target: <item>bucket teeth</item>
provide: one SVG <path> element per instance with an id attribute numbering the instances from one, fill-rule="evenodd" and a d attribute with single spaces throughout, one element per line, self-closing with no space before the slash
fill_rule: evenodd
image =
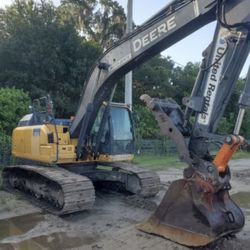
<path id="1" fill-rule="evenodd" d="M 198 181 L 181 179 L 176 181 L 171 184 L 161 203 L 158 207 L 155 212 L 146 222 L 139 225 L 137 228 L 145 232 L 161 236 L 186 246 L 203 246 L 212 242 L 225 235 L 237 232 L 244 226 L 244 216 L 241 210 L 230 198 L 228 192 L 223 190 L 216 193 L 211 192 L 213 191 L 212 185 L 204 181 Z"/>

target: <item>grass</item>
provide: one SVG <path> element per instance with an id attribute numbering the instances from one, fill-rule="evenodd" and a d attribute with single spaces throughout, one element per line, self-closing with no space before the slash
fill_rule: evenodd
<path id="1" fill-rule="evenodd" d="M 153 170 L 163 170 L 167 168 L 175 168 L 187 165 L 185 163 L 180 161 L 178 157 L 179 156 L 174 156 L 154 155 L 136 155 L 133 161 L 132 162 L 133 164 L 137 164 L 143 167 Z"/>
<path id="2" fill-rule="evenodd" d="M 187 166 L 188 165 L 184 162 L 180 161 L 177 155 L 176 156 L 170 155 L 172 156 L 156 155 L 135 155 L 135 159 L 131 162 L 134 164 L 139 165 L 148 169 L 155 170 L 163 170 L 169 168 L 178 168 Z M 241 159 L 250 159 L 250 153 L 245 151 L 239 150 L 233 157 L 234 160 Z"/>
<path id="3" fill-rule="evenodd" d="M 250 158 L 250 152 L 240 150 L 237 152 L 236 153 L 233 157 L 233 159 L 236 159 L 234 160 L 239 159 L 246 159 Z"/>

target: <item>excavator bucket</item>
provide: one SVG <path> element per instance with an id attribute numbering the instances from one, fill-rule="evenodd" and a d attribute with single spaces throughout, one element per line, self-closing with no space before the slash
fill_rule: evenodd
<path id="1" fill-rule="evenodd" d="M 228 192 L 223 190 L 213 194 L 213 188 L 211 184 L 202 180 L 197 181 L 195 180 L 181 179 L 172 183 L 160 204 L 153 215 L 144 223 L 138 226 L 139 229 L 145 232 L 161 236 L 183 245 L 190 246 L 203 246 L 208 244 L 223 236 L 237 232 L 244 226 L 244 216 L 241 210 L 230 198 Z"/>

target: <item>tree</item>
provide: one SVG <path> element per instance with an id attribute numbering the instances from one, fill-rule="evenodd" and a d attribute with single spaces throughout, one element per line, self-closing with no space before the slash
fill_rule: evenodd
<path id="1" fill-rule="evenodd" d="M 57 117 L 66 117 L 74 114 L 76 110 L 81 91 L 89 70 L 96 59 L 100 54 L 101 50 L 98 44 L 88 42 L 79 36 L 74 27 L 74 23 L 69 20 L 62 23 L 60 19 L 57 9 L 52 3 L 41 0 L 41 2 L 35 2 L 31 0 L 16 0 L 11 6 L 4 10 L 0 11 L 1 36 L 0 41 L 0 87 L 15 87 L 27 91 L 32 99 L 40 97 L 49 93 L 54 99 Z"/>
<path id="2" fill-rule="evenodd" d="M 178 67 L 174 68 L 172 75 L 172 94 L 175 98 L 176 102 L 177 101 L 181 106 L 183 97 L 191 96 L 190 95 L 193 87 L 199 70 L 199 64 L 197 63 L 188 62 L 185 66 L 184 68 Z"/>
<path id="3" fill-rule="evenodd" d="M 249 130 L 250 126 L 250 111 L 248 108 L 247 111 L 246 111 L 242 126 L 241 133 L 245 138 L 249 140 L 250 138 L 250 128 Z"/>
<path id="4" fill-rule="evenodd" d="M 237 105 L 245 84 L 245 80 L 240 78 L 236 85 L 225 111 L 223 116 L 219 124 L 218 129 L 218 133 L 225 134 L 232 134 L 233 132 L 239 110 L 239 106 Z M 250 111 L 248 108 L 243 119 L 242 127 L 240 133 L 242 135 L 249 140 L 250 136 L 250 128 L 249 130 L 250 124 Z"/>
<path id="5" fill-rule="evenodd" d="M 136 133 L 137 137 L 142 138 L 152 139 L 157 138 L 159 137 L 160 131 L 159 127 L 153 115 L 149 109 L 145 106 L 141 105 L 136 105 L 133 107 L 133 111 L 136 117 Z"/>
<path id="6" fill-rule="evenodd" d="M 157 55 L 150 60 L 140 66 L 134 70 L 133 93 L 134 104 L 141 104 L 140 97 L 143 94 L 147 94 L 153 97 L 163 98 L 172 96 L 172 75 L 174 67 L 173 61 L 169 58 L 162 57 L 161 55 Z"/>
<path id="7" fill-rule="evenodd" d="M 27 114 L 29 110 L 30 100 L 30 99 L 27 94 L 21 90 L 13 88 L 0 88 L 0 108 L 1 106 L 0 113 L 0 134 L 4 134 L 11 135 L 12 130 L 15 128 L 18 122 L 22 117 L 23 115 Z"/>
<path id="8" fill-rule="evenodd" d="M 116 1 L 108 0 L 63 0 L 62 3 L 61 10 L 64 14 L 62 16 L 67 19 L 74 20 L 76 26 L 79 32 L 89 40 L 92 40 L 98 43 L 104 48 L 110 47 L 113 43 L 117 41 L 124 35 L 126 22 L 126 17 L 123 8 Z"/>

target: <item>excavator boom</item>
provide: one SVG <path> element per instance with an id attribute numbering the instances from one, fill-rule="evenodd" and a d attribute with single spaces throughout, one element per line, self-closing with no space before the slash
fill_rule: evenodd
<path id="1" fill-rule="evenodd" d="M 210 22 L 216 19 L 215 11 L 216 7 L 215 1 L 211 0 L 201 0 L 197 1 L 189 0 L 173 1 L 141 26 L 134 31 L 123 38 L 115 45 L 106 51 L 96 63 L 93 67 L 85 83 L 85 86 L 79 107 L 74 120 L 70 128 L 71 135 L 80 139 L 79 143 L 83 143 L 85 137 L 89 132 L 92 126 L 91 121 L 94 119 L 90 117 L 87 119 L 87 115 L 88 106 L 92 106 L 94 109 L 92 113 L 94 117 L 103 100 L 108 99 L 112 88 L 120 78 L 128 72 L 162 51 L 200 28 Z M 79 138 L 81 124 L 85 123 L 89 125 L 82 134 L 83 138 Z"/>

